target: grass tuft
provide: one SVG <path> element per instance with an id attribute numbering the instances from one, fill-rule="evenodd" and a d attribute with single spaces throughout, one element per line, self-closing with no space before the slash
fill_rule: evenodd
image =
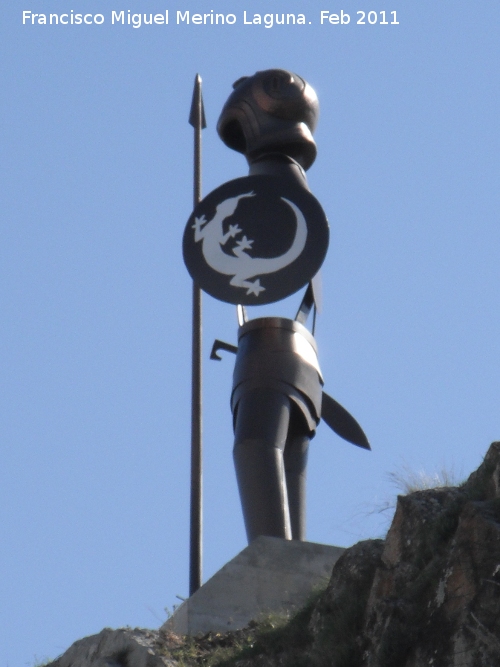
<path id="1" fill-rule="evenodd" d="M 52 663 L 54 661 L 50 658 L 46 657 L 42 658 L 37 658 L 39 657 L 35 656 L 34 661 L 32 667 L 46 667 Z"/>
<path id="2" fill-rule="evenodd" d="M 387 476 L 392 485 L 406 495 L 413 493 L 417 491 L 439 488 L 455 487 L 460 485 L 461 481 L 459 481 L 454 470 L 443 468 L 439 472 L 429 473 L 422 469 L 418 471 L 413 470 L 408 464 L 404 464 L 397 469 L 388 473 Z"/>

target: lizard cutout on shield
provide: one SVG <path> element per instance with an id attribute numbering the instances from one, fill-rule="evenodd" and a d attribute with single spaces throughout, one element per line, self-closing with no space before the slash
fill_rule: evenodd
<path id="1" fill-rule="evenodd" d="M 247 289 L 246 295 L 253 294 L 258 295 L 266 289 L 260 282 L 259 278 L 253 281 L 249 279 L 278 271 L 292 263 L 303 252 L 307 239 L 307 226 L 304 216 L 299 208 L 291 201 L 284 197 L 279 198 L 289 206 L 295 215 L 296 225 L 296 230 L 293 242 L 289 249 L 282 255 L 274 258 L 253 257 L 247 253 L 247 249 L 251 251 L 254 240 L 243 236 L 232 250 L 233 256 L 224 252 L 222 248 L 230 238 L 234 238 L 243 233 L 238 224 L 229 226 L 229 232 L 223 233 L 223 222 L 234 213 L 241 199 L 256 196 L 254 191 L 225 199 L 216 208 L 215 214 L 210 221 L 204 216 L 196 217 L 193 226 L 195 243 L 202 241 L 202 252 L 206 262 L 213 269 L 219 273 L 231 276 L 230 285 Z"/>

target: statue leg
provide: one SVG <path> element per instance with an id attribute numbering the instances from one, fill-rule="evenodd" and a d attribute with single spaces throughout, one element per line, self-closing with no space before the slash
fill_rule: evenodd
<path id="1" fill-rule="evenodd" d="M 292 537 L 283 457 L 288 431 L 291 407 L 289 399 L 279 391 L 268 389 L 250 390 L 243 394 L 238 402 L 235 423 L 235 440 L 233 454 L 248 541 L 250 542 L 260 535 L 267 535 L 288 539 Z"/>
<path id="2" fill-rule="evenodd" d="M 309 443 L 310 439 L 309 434 L 305 433 L 301 425 L 296 424 L 297 418 L 294 414 L 290 428 L 290 432 L 284 452 L 284 460 L 287 490 L 292 534 L 292 539 L 304 541 L 306 530 L 306 469 Z"/>

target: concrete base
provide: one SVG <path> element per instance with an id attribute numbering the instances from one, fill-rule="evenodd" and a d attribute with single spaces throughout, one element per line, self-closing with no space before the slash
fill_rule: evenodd
<path id="1" fill-rule="evenodd" d="M 333 566 L 344 550 L 343 548 L 307 542 L 290 541 L 279 538 L 260 536 L 221 569 L 175 611 L 162 628 L 181 635 L 193 635 L 209 632 L 223 632 L 244 628 L 250 621 L 270 612 L 291 612 L 304 606 L 316 589 L 327 585 Z"/>

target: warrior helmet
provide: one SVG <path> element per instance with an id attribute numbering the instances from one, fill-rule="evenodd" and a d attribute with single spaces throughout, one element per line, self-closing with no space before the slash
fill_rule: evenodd
<path id="1" fill-rule="evenodd" d="M 312 134 L 316 126 L 319 113 L 319 105 L 315 91 L 304 79 L 289 71 L 278 69 L 273 69 L 258 72 L 253 76 L 240 78 L 233 85 L 233 92 L 228 99 L 221 113 L 217 126 L 218 134 L 227 146 L 244 154 L 250 163 L 267 153 L 281 153 L 293 158 L 306 170 L 313 164 L 317 151 Z"/>

